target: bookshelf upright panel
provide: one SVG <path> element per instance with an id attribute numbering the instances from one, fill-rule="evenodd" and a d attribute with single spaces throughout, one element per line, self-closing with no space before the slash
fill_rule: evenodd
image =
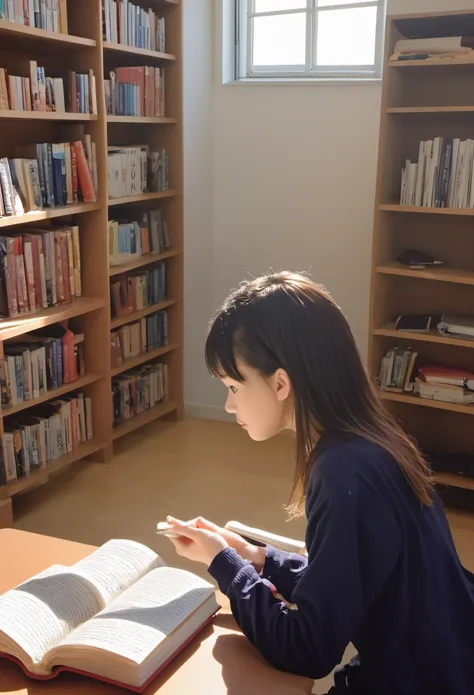
<path id="1" fill-rule="evenodd" d="M 474 60 L 471 54 L 449 59 L 408 60 L 390 63 L 397 39 L 429 38 L 474 35 L 474 11 L 451 12 L 388 17 L 387 24 L 372 262 L 369 351 L 369 371 L 379 384 L 383 358 L 394 346 L 418 352 L 416 368 L 425 365 L 437 365 L 474 371 L 474 340 L 440 334 L 435 325 L 425 332 L 402 331 L 396 328 L 397 317 L 404 314 L 435 315 L 474 315 L 474 237 L 472 233 L 473 207 L 401 205 L 401 173 L 407 161 L 419 161 L 420 142 L 443 138 L 473 139 L 474 135 L 474 94 L 470 86 L 474 77 Z M 424 399 L 408 390 L 392 388 L 379 390 L 384 403 L 426 452 L 448 454 L 474 454 L 474 439 L 472 432 L 474 405 Z M 412 269 L 395 259 L 406 249 L 417 249 L 444 262 L 443 267 Z M 451 487 L 468 496 L 474 489 L 474 481 L 459 474 L 454 470 L 435 474 L 435 479 L 447 492 L 447 502 Z"/>
<path id="2" fill-rule="evenodd" d="M 8 243 L 17 254 L 18 238 L 31 244 L 31 287 L 24 250 L 26 307 L 21 313 L 4 284 L 0 296 L 3 309 L 0 328 L 0 368 L 22 371 L 13 387 L 2 371 L 2 408 L 0 412 L 0 433 L 4 455 L 6 440 L 16 459 L 0 477 L 0 527 L 12 524 L 12 496 L 45 481 L 52 474 L 83 458 L 106 462 L 112 458 L 114 440 L 162 417 L 181 417 L 183 412 L 183 253 L 182 120 L 182 6 L 175 0 L 136 0 L 143 22 L 151 10 L 166 22 L 166 50 L 140 48 L 107 39 L 102 0 L 60 0 L 68 15 L 23 18 L 20 23 L 0 16 L 0 70 L 4 68 L 8 93 L 2 91 L 0 72 L 0 159 L 36 159 L 45 177 L 49 146 L 45 145 L 45 162 L 37 159 L 39 143 L 64 143 L 65 163 L 52 170 L 50 201 L 41 188 L 41 204 L 32 209 L 30 197 L 11 214 L 0 206 L 0 246 Z M 166 107 L 163 112 L 128 116 L 109 113 L 103 82 L 117 68 L 148 66 L 165 69 Z M 109 199 L 109 147 L 137 147 L 143 145 L 151 152 L 166 153 L 169 164 L 169 181 L 161 186 Z M 169 240 L 166 247 L 111 263 L 110 219 L 145 219 L 152 210 L 159 210 L 159 220 L 166 220 Z M 155 402 L 153 408 L 144 407 L 115 427 L 111 382 L 131 370 L 154 373 Z M 148 320 L 158 312 L 167 312 L 168 341 L 147 346 L 146 352 L 129 356 L 119 365 L 111 363 L 111 333 L 138 323 L 144 327 L 143 341 L 148 340 Z M 121 278 L 134 283 L 137 276 L 149 278 L 160 263 L 165 264 L 166 286 L 160 288 L 160 300 L 151 305 L 146 299 L 127 314 L 113 315 L 111 283 Z M 33 79 L 32 60 L 44 70 L 47 107 L 35 108 L 25 82 Z M 43 436 L 57 407 L 60 411 L 66 449 L 53 451 Z M 93 198 L 79 170 L 73 186 L 76 149 L 69 144 L 81 141 L 95 194 Z M 61 273 L 63 297 L 47 263 L 59 262 L 56 271 L 66 273 L 65 259 L 75 259 L 74 238 L 81 252 L 77 266 L 70 262 L 67 284 Z M 35 340 L 47 356 L 53 356 L 50 331 L 55 337 L 55 360 L 45 364 L 49 382 L 40 385 L 41 361 Z M 66 362 L 65 351 L 73 348 L 63 336 L 65 326 L 74 340 L 74 351 L 68 354 L 76 366 Z M 164 371 L 166 365 L 168 395 L 155 392 Z M 22 458 L 26 445 L 35 451 L 26 464 Z M 65 105 L 61 108 L 58 83 L 62 78 Z M 135 28 L 138 43 L 150 37 Z M 74 415 L 83 406 L 90 420 Z M 70 95 L 77 84 L 77 105 Z M 43 269 L 48 248 L 52 255 Z M 9 76 L 16 75 L 19 82 L 10 83 Z M 49 383 L 53 371 L 59 380 Z M 49 283 L 55 286 L 53 302 Z"/>

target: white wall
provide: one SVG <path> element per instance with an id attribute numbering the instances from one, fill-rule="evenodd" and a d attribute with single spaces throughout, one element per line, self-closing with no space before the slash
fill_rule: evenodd
<path id="1" fill-rule="evenodd" d="M 349 86 L 289 85 L 274 86 L 258 85 L 233 86 L 220 84 L 214 68 L 212 94 L 207 75 L 193 63 L 193 74 L 185 79 L 200 104 L 196 110 L 201 117 L 212 113 L 212 144 L 207 152 L 213 151 L 212 167 L 206 157 L 204 174 L 212 179 L 203 181 L 201 168 L 186 146 L 187 274 L 187 360 L 186 399 L 190 414 L 218 417 L 222 414 L 223 394 L 206 374 L 202 357 L 203 337 L 208 316 L 244 276 L 259 274 L 270 269 L 310 270 L 315 278 L 328 287 L 348 317 L 363 356 L 367 347 L 371 244 L 381 92 L 380 85 Z M 389 14 L 473 8 L 474 0 L 389 0 Z M 195 15 L 205 36 L 196 40 L 196 23 L 192 26 L 194 39 L 204 51 L 206 69 L 210 66 L 207 40 L 213 32 L 206 23 L 210 16 L 208 0 L 184 0 L 186 12 Z M 186 120 L 195 119 L 196 104 L 187 96 Z M 206 145 L 210 138 L 209 125 L 201 123 Z M 205 83 L 204 95 L 194 83 L 196 77 Z M 193 138 L 199 140 L 198 125 L 193 125 Z M 198 298 L 196 289 L 204 284 L 203 296 Z M 206 5 L 205 17 L 196 8 Z M 203 208 L 212 203 L 212 214 Z M 188 55 L 185 66 L 193 61 Z"/>

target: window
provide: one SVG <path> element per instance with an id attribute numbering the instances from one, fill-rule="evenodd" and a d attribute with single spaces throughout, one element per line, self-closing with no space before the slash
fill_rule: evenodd
<path id="1" fill-rule="evenodd" d="M 236 0 L 236 74 L 238 78 L 375 78 L 381 77 L 385 0 Z"/>

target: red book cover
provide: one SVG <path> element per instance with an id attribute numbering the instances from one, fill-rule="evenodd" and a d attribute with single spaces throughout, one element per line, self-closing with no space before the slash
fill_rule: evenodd
<path id="1" fill-rule="evenodd" d="M 64 292 L 65 302 L 69 304 L 72 300 L 70 281 L 70 276 L 69 257 L 68 252 L 67 233 L 64 231 L 60 232 L 61 246 L 62 274 L 63 274 Z"/>
<path id="2" fill-rule="evenodd" d="M 16 237 L 14 241 L 15 267 L 15 272 L 17 287 L 17 294 L 19 309 L 20 313 L 28 313 L 29 309 L 27 284 L 26 283 L 26 275 L 23 254 L 23 246 L 21 237 Z"/>
<path id="3" fill-rule="evenodd" d="M 89 203 L 96 203 L 96 196 L 92 179 L 84 149 L 83 144 L 80 140 L 73 143 L 76 155 L 78 178 L 80 188 L 84 202 Z"/>
<path id="4" fill-rule="evenodd" d="M 10 237 L 5 237 L 6 250 L 6 254 L 4 261 L 5 265 L 6 283 L 7 300 L 9 316 L 17 316 L 19 312 L 17 291 L 15 261 L 14 239 Z"/>
<path id="5" fill-rule="evenodd" d="M 34 285 L 36 297 L 36 309 L 41 310 L 44 305 L 44 298 L 42 292 L 42 284 L 40 264 L 39 239 L 36 236 L 32 235 L 27 237 L 27 240 L 31 242 L 31 246 L 33 259 L 33 265 Z"/>
<path id="6" fill-rule="evenodd" d="M 44 676 L 40 676 L 30 673 L 18 659 L 8 654 L 2 653 L 1 657 L 9 660 L 17 664 L 25 674 L 27 676 L 38 681 L 47 681 L 55 678 L 62 673 L 73 673 L 116 686 L 135 693 L 143 693 L 148 687 L 176 658 L 196 637 L 196 636 L 210 624 L 214 618 L 214 614 L 181 645 L 157 670 L 141 687 L 136 687 L 103 677 L 96 675 L 96 674 L 77 669 L 66 667 L 56 667 L 51 675 Z"/>
<path id="7" fill-rule="evenodd" d="M 62 337 L 63 367 L 64 383 L 71 383 L 77 379 L 77 374 L 74 355 L 74 335 L 72 331 L 68 329 L 66 324 L 61 324 L 64 329 L 64 333 Z"/>

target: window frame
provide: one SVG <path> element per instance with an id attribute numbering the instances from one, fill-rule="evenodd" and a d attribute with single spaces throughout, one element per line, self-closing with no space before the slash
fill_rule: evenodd
<path id="1" fill-rule="evenodd" d="M 366 0 L 362 2 L 352 3 L 342 0 L 336 5 L 318 7 L 318 0 L 306 0 L 306 8 L 258 13 L 254 12 L 254 0 L 235 0 L 235 72 L 236 80 L 295 80 L 319 80 L 323 81 L 338 80 L 378 80 L 382 78 L 384 33 L 386 10 L 386 0 Z M 321 12 L 340 9 L 347 10 L 366 7 L 377 7 L 375 58 L 373 66 L 321 66 L 313 65 L 313 57 L 316 52 L 317 21 Z M 283 15 L 286 14 L 309 14 L 306 24 L 306 58 L 304 66 L 275 65 L 269 66 L 254 66 L 252 62 L 253 44 L 253 17 Z"/>

